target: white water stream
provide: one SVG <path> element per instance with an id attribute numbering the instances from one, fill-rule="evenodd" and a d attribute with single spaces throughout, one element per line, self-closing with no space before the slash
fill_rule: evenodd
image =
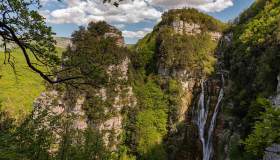
<path id="1" fill-rule="evenodd" d="M 200 139 L 202 144 L 203 150 L 203 160 L 210 160 L 212 155 L 213 149 L 212 138 L 213 140 L 213 133 L 216 123 L 217 116 L 219 111 L 219 107 L 224 95 L 223 85 L 224 81 L 223 74 L 222 76 L 222 86 L 219 92 L 219 94 L 215 108 L 214 112 L 211 118 L 211 122 L 209 127 L 207 137 L 205 136 L 205 132 L 209 110 L 210 110 L 210 97 L 208 97 L 206 104 L 205 101 L 205 87 L 204 89 L 205 82 L 203 81 L 202 80 L 201 85 L 202 91 L 201 91 L 198 103 L 198 109 L 196 112 L 197 115 L 196 116 L 195 122 L 198 128 L 199 134 Z"/>

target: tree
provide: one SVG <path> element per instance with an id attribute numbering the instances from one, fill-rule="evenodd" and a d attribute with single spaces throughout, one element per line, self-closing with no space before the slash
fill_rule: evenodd
<path id="1" fill-rule="evenodd" d="M 261 119 L 261 120 L 256 123 L 253 131 L 244 142 L 246 151 L 255 155 L 261 158 L 266 150 L 267 147 L 269 147 L 274 144 L 279 144 L 280 142 L 280 133 L 279 135 L 280 130 L 280 126 L 279 122 L 280 118 L 280 109 L 278 108 L 272 108 L 272 107 L 267 109 L 267 111 L 262 114 Z"/>
<path id="2" fill-rule="evenodd" d="M 2 44 L 1 44 L 4 49 L 5 58 L 4 63 L 7 63 L 14 67 L 14 62 L 12 53 L 9 46 L 14 46 L 19 47 L 23 54 L 27 63 L 28 67 L 40 75 L 42 78 L 50 83 L 57 83 L 62 82 L 73 79 L 77 78 L 79 77 L 69 77 L 62 79 L 57 78 L 57 73 L 52 71 L 60 64 L 60 60 L 55 51 L 55 41 L 53 38 L 54 33 L 50 30 L 52 29 L 46 25 L 45 20 L 37 11 L 41 6 L 39 0 L 1 0 L 0 7 L 0 35 L 2 40 Z"/>
<path id="3" fill-rule="evenodd" d="M 54 33 L 52 32 L 51 27 L 47 26 L 44 18 L 38 13 L 38 9 L 41 7 L 40 0 L 0 0 L 0 40 L 0 44 L 4 49 L 5 58 L 4 63 L 9 63 L 14 69 L 14 62 L 12 53 L 10 47 L 12 46 L 19 47 L 23 54 L 25 58 L 27 64 L 29 68 L 40 75 L 43 79 L 52 84 L 64 82 L 75 79 L 82 78 L 81 75 L 73 77 L 68 77 L 60 78 L 59 74 L 65 70 L 57 68 L 61 65 L 60 60 L 55 51 L 55 41 L 53 38 Z M 103 0 L 104 3 L 111 3 L 117 6 L 121 0 L 114 1 L 108 0 Z"/>

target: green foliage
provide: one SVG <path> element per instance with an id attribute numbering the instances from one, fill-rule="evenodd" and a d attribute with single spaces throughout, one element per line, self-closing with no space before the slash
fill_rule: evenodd
<path id="1" fill-rule="evenodd" d="M 145 73 L 146 72 L 150 73 L 154 71 L 155 69 L 155 62 L 154 64 L 155 58 L 155 54 L 157 47 L 157 46 L 156 42 L 158 33 L 155 31 L 153 31 L 153 32 L 147 35 L 136 44 L 133 48 L 134 51 L 131 57 L 132 59 L 132 63 L 135 69 L 141 70 L 141 71 Z"/>
<path id="2" fill-rule="evenodd" d="M 136 131 L 136 143 L 137 145 L 136 150 L 140 155 L 142 159 L 165 159 L 165 150 L 163 144 L 163 139 L 167 132 L 167 117 L 168 119 L 167 108 L 168 106 L 166 98 L 163 92 L 159 86 L 152 80 L 148 80 L 146 84 L 137 84 L 134 88 L 138 101 L 138 106 L 140 109 L 139 113 L 137 113 L 136 118 L 136 125 L 135 123 Z"/>
<path id="3" fill-rule="evenodd" d="M 216 63 L 216 59 L 214 56 L 214 52 L 216 48 L 217 44 L 216 42 L 211 40 L 210 36 L 206 33 L 199 34 L 194 36 L 182 35 L 175 35 L 170 28 L 165 28 L 161 30 L 158 39 L 159 52 L 158 56 L 162 57 L 157 61 L 161 64 L 166 68 L 170 70 L 175 69 L 185 69 L 201 71 L 206 74 L 211 74 L 214 70 L 214 64 Z"/>
<path id="4" fill-rule="evenodd" d="M 230 37 L 230 41 L 227 43 L 223 43 L 218 47 L 223 51 L 225 68 L 230 72 L 231 87 L 228 95 L 233 103 L 232 113 L 231 117 L 235 117 L 235 130 L 238 130 L 242 140 L 247 138 L 244 144 L 249 154 L 245 153 L 244 147 L 239 147 L 240 154 L 255 157 L 250 159 L 259 159 L 254 156 L 262 157 L 264 148 L 271 144 L 271 140 L 277 137 L 276 132 L 271 132 L 272 128 L 276 130 L 278 126 L 274 124 L 274 120 L 271 118 L 267 118 L 272 114 L 271 105 L 268 99 L 271 96 L 276 92 L 277 84 L 277 76 L 280 71 L 279 65 L 280 61 L 279 52 L 279 35 L 280 3 L 276 0 L 257 0 L 251 7 L 242 14 L 225 34 Z M 267 113 L 262 113 L 266 110 Z M 268 125 L 266 129 L 265 125 Z M 272 136 L 269 136 L 270 132 Z"/>
<path id="5" fill-rule="evenodd" d="M 135 68 L 147 74 L 156 73 L 160 65 L 170 70 L 175 69 L 197 69 L 207 74 L 211 74 L 214 70 L 214 65 L 216 62 L 216 58 L 214 57 L 214 53 L 218 42 L 213 41 L 206 31 L 213 31 L 222 32 L 226 27 L 226 25 L 210 16 L 201 13 L 194 9 L 178 9 L 176 10 L 171 10 L 167 12 L 163 15 L 162 20 L 154 29 L 154 31 L 146 36 L 136 44 L 134 48 L 136 52 L 132 56 L 132 62 Z M 176 34 L 172 28 L 172 22 L 173 22 L 179 19 L 191 23 L 195 23 L 199 24 L 202 28 L 202 34 L 194 35 L 180 35 Z"/>
<path id="6" fill-rule="evenodd" d="M 74 32 L 72 36 L 72 42 L 76 49 L 69 48 L 64 52 L 62 56 L 64 60 L 63 65 L 68 72 L 63 74 L 62 77 L 66 77 L 70 75 L 77 76 L 82 76 L 83 78 L 79 79 L 75 79 L 70 82 L 70 84 L 85 84 L 96 86 L 105 85 L 108 81 L 108 75 L 106 71 L 109 65 L 114 65 L 119 64 L 128 54 L 128 49 L 118 46 L 116 43 L 117 38 L 121 36 L 118 30 L 109 25 L 104 22 L 99 22 L 95 23 L 93 22 L 88 25 L 87 29 L 82 27 L 77 31 Z M 110 33 L 114 36 L 109 36 L 105 33 Z"/>
<path id="7" fill-rule="evenodd" d="M 32 111 L 32 106 L 34 99 L 40 95 L 40 94 L 45 88 L 41 78 L 27 67 L 25 60 L 23 56 L 19 50 L 14 50 L 14 54 L 16 61 L 15 68 L 16 66 L 16 75 L 14 72 L 13 68 L 8 65 L 0 64 L 0 71 L 1 75 L 0 84 L 0 95 L 2 103 L 1 110 L 7 112 L 19 120 Z M 4 56 L 3 51 L 0 55 L 0 61 L 3 62 L 4 60 Z"/>
<path id="8" fill-rule="evenodd" d="M 144 84 L 136 84 L 136 86 L 134 86 L 134 90 L 139 100 L 138 104 L 141 109 L 166 109 L 166 99 L 164 94 L 160 87 L 152 80 L 148 80 L 148 82 Z"/>
<path id="9" fill-rule="evenodd" d="M 0 6 L 0 19 L 1 45 L 1 49 L 3 49 L 6 56 L 9 57 L 13 56 L 14 52 L 10 52 L 10 48 L 14 46 L 19 47 L 22 55 L 23 55 L 29 68 L 38 74 L 44 79 L 52 83 L 52 74 L 53 69 L 57 67 L 60 62 L 59 58 L 55 51 L 55 41 L 53 38 L 54 33 L 51 31 L 51 27 L 47 27 L 44 17 L 40 15 L 38 11 L 41 6 L 39 0 L 2 0 Z M 9 63 L 12 67 L 14 64 L 14 60 L 10 58 L 6 58 L 4 63 Z M 42 65 L 46 69 L 42 71 Z M 31 57 L 36 57 L 32 60 Z"/>
<path id="10" fill-rule="evenodd" d="M 120 150 L 120 156 L 119 160 L 136 160 L 136 157 L 132 155 L 131 156 L 128 152 L 128 148 L 126 147 L 121 147 Z"/>
<path id="11" fill-rule="evenodd" d="M 256 0 L 252 5 L 252 6 L 245 11 L 238 17 L 238 22 L 236 23 L 241 23 L 239 24 L 245 23 L 250 20 L 257 15 L 258 15 L 258 13 L 262 11 L 266 5 L 266 3 L 271 3 L 271 0 L 267 1 L 268 0 Z M 275 1 L 274 2 L 274 3 L 278 1 L 277 0 Z"/>
<path id="12" fill-rule="evenodd" d="M 76 131 L 72 129 L 68 128 L 69 130 L 63 134 L 62 142 L 60 144 L 60 148 L 55 159 L 64 160 L 69 160 L 67 159 L 76 160 L 82 160 L 103 159 L 110 159 L 110 155 L 109 152 L 104 145 L 103 139 L 101 134 L 96 130 L 90 127 L 91 128 L 88 128 L 84 131 Z"/>
<path id="13" fill-rule="evenodd" d="M 264 113 L 265 109 L 271 107 L 271 104 L 268 99 L 263 98 L 259 97 L 254 101 L 252 102 L 249 108 L 248 113 L 244 119 L 244 123 L 245 122 L 247 123 L 245 124 L 251 128 L 253 125 L 254 127 L 254 123 L 259 120 L 260 120 L 260 117 L 263 111 Z"/>
<path id="14" fill-rule="evenodd" d="M 48 112 L 42 112 L 36 116 L 37 118 L 30 116 L 23 121 L 23 123 L 18 126 L 15 125 L 15 121 L 8 116 L 5 112 L 1 112 L 1 126 L 6 123 L 6 127 L 1 129 L 0 139 L 4 141 L 0 142 L 1 153 L 0 157 L 7 160 L 19 159 L 34 160 L 46 160 L 50 158 L 48 151 L 50 147 L 51 143 L 53 143 L 54 138 L 52 135 L 52 130 L 47 127 L 41 127 L 44 126 L 43 118 L 48 116 Z M 9 124 L 8 126 L 7 128 L 7 124 Z"/>
<path id="15" fill-rule="evenodd" d="M 166 127 L 167 119 L 167 115 L 165 111 L 161 109 L 155 110 L 150 109 L 139 113 L 136 118 L 136 126 L 138 131 L 137 134 L 138 138 L 137 139 L 137 152 L 141 155 L 143 159 L 155 159 L 162 160 L 166 158 L 166 155 L 164 147 L 162 146 L 163 138 L 166 134 L 167 132 Z"/>
<path id="16" fill-rule="evenodd" d="M 30 70 L 26 64 L 24 57 L 18 49 L 16 49 L 11 51 L 15 59 L 15 71 L 11 66 L 7 64 L 0 64 L 0 72 L 1 76 L 0 81 L 0 101 L 2 101 L 2 107 L 0 107 L 0 110 L 8 112 L 10 115 L 20 121 L 24 119 L 26 115 L 30 114 L 32 110 L 32 106 L 35 99 L 45 90 L 45 86 L 40 76 Z M 6 56 L 0 52 L 0 62 L 3 62 Z M 64 49 L 56 48 L 58 55 L 62 55 L 61 54 Z M 32 56 L 31 59 L 35 59 Z"/>
<path id="17" fill-rule="evenodd" d="M 181 105 L 181 99 L 182 87 L 179 82 L 173 79 L 172 79 L 168 81 L 168 87 L 166 93 L 168 97 L 169 112 L 168 113 L 169 119 L 173 121 L 171 122 L 168 123 L 173 123 L 177 122 L 179 113 L 179 109 Z"/>
<path id="18" fill-rule="evenodd" d="M 279 125 L 280 117 L 280 109 L 278 108 L 267 108 L 266 112 L 262 113 L 261 120 L 256 123 L 253 131 L 244 142 L 246 149 L 246 151 L 251 153 L 259 157 L 260 158 L 262 157 L 266 148 L 271 146 L 273 144 L 279 144 L 280 142 L 280 123 Z"/>
<path id="19" fill-rule="evenodd" d="M 231 93 L 234 103 L 234 115 L 240 118 L 243 123 L 242 127 L 245 126 L 243 134 L 246 136 L 251 130 L 251 125 L 259 118 L 252 116 L 256 109 L 254 103 L 257 97 L 264 97 L 266 98 L 270 96 L 276 91 L 277 81 L 276 77 L 280 71 L 279 67 L 277 67 L 280 62 L 280 58 L 278 52 L 279 48 L 278 41 L 279 30 L 280 10 L 279 1 L 265 1 L 259 0 L 240 17 L 241 21 L 230 29 L 227 34 L 232 34 L 233 36 L 228 46 L 219 46 L 223 49 L 225 66 L 230 72 L 230 78 L 233 83 Z M 245 121 L 250 123 L 250 125 L 246 125 Z M 246 18 L 246 21 L 241 20 Z"/>
<path id="20" fill-rule="evenodd" d="M 172 10 L 163 15 L 163 21 L 158 24 L 154 29 L 154 31 L 146 36 L 141 40 L 131 49 L 136 51 L 131 56 L 133 67 L 130 78 L 133 85 L 133 90 L 137 98 L 137 106 L 133 111 L 129 111 L 128 125 L 126 142 L 133 152 L 139 155 L 139 159 L 166 159 L 168 145 L 172 145 L 172 142 L 162 142 L 168 140 L 166 137 L 171 128 L 177 127 L 178 115 L 180 110 L 182 93 L 180 84 L 173 75 L 164 78 L 158 75 L 158 71 L 160 67 L 165 68 L 168 72 L 185 70 L 203 75 L 209 75 L 213 73 L 216 60 L 214 54 L 217 42 L 211 39 L 207 31 L 222 31 L 225 25 L 211 17 L 192 9 L 184 9 L 180 10 Z M 195 35 L 182 35 L 176 34 L 172 27 L 172 22 L 178 19 L 201 25 L 203 33 Z"/>
<path id="21" fill-rule="evenodd" d="M 46 110 L 42 110 L 28 117 L 18 126 L 15 125 L 15 121 L 8 116 L 5 112 L 1 112 L 0 117 L 0 159 L 7 160 L 78 160 L 91 160 L 96 158 L 99 159 L 112 159 L 110 154 L 105 147 L 103 142 L 102 135 L 96 130 L 92 128 L 88 128 L 84 131 L 75 130 L 71 125 L 74 120 L 69 117 L 61 117 L 61 115 L 57 116 L 50 115 Z M 60 128 L 59 126 L 64 126 Z"/>

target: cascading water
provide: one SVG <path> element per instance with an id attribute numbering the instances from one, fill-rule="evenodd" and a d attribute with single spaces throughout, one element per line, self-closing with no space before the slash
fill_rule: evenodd
<path id="1" fill-rule="evenodd" d="M 222 74 L 222 86 L 219 92 L 219 94 L 215 108 L 214 112 L 211 118 L 211 122 L 209 127 L 208 130 L 208 135 L 209 136 L 205 137 L 205 132 L 207 121 L 209 111 L 210 107 L 210 99 L 209 97 L 205 105 L 205 91 L 204 84 L 205 86 L 205 81 L 202 81 L 201 84 L 201 88 L 202 88 L 199 99 L 198 104 L 198 109 L 197 109 L 195 122 L 198 128 L 199 136 L 202 144 L 203 150 L 203 160 L 210 160 L 213 150 L 212 140 L 213 136 L 212 136 L 216 122 L 217 114 L 218 116 L 219 107 L 224 95 L 223 85 L 224 83 L 224 79 Z"/>

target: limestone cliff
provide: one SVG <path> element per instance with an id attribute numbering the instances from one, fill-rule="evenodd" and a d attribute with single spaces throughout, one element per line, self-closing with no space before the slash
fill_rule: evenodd
<path id="1" fill-rule="evenodd" d="M 153 57 L 154 69 L 154 74 L 158 75 L 163 81 L 163 90 L 169 90 L 167 83 L 173 80 L 178 81 L 179 91 L 176 96 L 177 99 L 174 111 L 169 113 L 168 133 L 166 145 L 167 145 L 168 159 L 187 159 L 191 160 L 195 159 L 200 160 L 203 156 L 203 146 L 199 134 L 199 129 L 195 120 L 198 114 L 199 106 L 198 102 L 202 89 L 202 85 L 205 86 L 205 102 L 209 99 L 208 104 L 205 104 L 209 114 L 206 113 L 205 122 L 205 133 L 211 128 L 210 123 L 215 124 L 211 118 L 215 115 L 214 111 L 218 100 L 219 92 L 222 87 L 220 73 L 216 74 L 215 70 L 220 71 L 219 65 L 217 64 L 218 56 L 215 52 L 216 47 L 222 35 L 222 31 L 225 26 L 220 22 L 197 11 L 192 9 L 183 9 L 181 10 L 171 10 L 163 15 L 162 20 L 152 33 L 147 36 L 136 45 L 136 50 L 141 54 L 147 54 L 150 52 L 142 52 L 148 49 L 150 45 L 155 45 L 152 51 L 154 53 Z M 175 104 L 171 101 L 171 106 Z M 147 69 L 152 66 L 146 66 Z M 214 25 L 215 23 L 215 27 L 210 27 Z"/>
<path id="2" fill-rule="evenodd" d="M 273 152 L 279 152 L 279 143 L 276 141 L 266 146 L 266 150 L 261 154 L 249 153 L 244 142 L 254 131 L 254 125 L 260 123 L 265 112 L 268 108 L 280 106 L 280 68 L 276 67 L 279 63 L 279 56 L 277 52 L 279 48 L 279 30 L 263 30 L 263 23 L 259 23 L 259 18 L 263 21 L 270 20 L 271 28 L 279 28 L 276 16 L 269 20 L 269 11 L 261 12 L 264 9 L 277 6 L 275 1 L 266 7 L 258 10 L 262 14 L 258 18 L 258 12 L 245 12 L 235 24 L 228 26 L 209 16 L 194 9 L 183 9 L 171 10 L 163 14 L 162 20 L 152 31 L 129 50 L 125 46 L 120 32 L 111 26 L 101 22 L 90 24 L 88 28 L 82 28 L 74 33 L 73 44 L 63 55 L 63 68 L 69 69 L 69 75 L 79 75 L 83 77 L 63 86 L 55 86 L 38 98 L 35 104 L 35 113 L 46 109 L 49 115 L 72 117 L 70 127 L 80 131 L 90 127 L 95 128 L 102 136 L 102 140 L 107 148 L 114 153 L 114 159 L 144 159 L 163 160 L 167 159 L 188 160 L 225 160 L 262 158 L 266 160 L 279 158 Z M 50 125 L 46 120 L 46 126 Z M 60 130 L 58 125 L 56 131 Z"/>
<path id="3" fill-rule="evenodd" d="M 104 73 L 108 76 L 102 81 L 106 81 L 106 85 L 95 86 L 89 85 L 84 85 L 84 82 L 76 82 L 81 85 L 75 86 L 69 86 L 66 84 L 65 89 L 59 89 L 59 86 L 50 87 L 49 91 L 42 93 L 40 97 L 38 97 L 34 104 L 35 114 L 36 115 L 45 111 L 45 110 L 51 115 L 59 117 L 59 119 L 63 119 L 63 117 L 70 119 L 71 129 L 83 131 L 88 127 L 92 127 L 99 131 L 103 138 L 106 147 L 112 151 L 118 151 L 118 144 L 122 141 L 122 137 L 124 122 L 123 110 L 126 110 L 131 107 L 132 109 L 136 104 L 136 100 L 132 88 L 128 83 L 128 71 L 130 63 L 130 60 L 128 56 L 121 56 L 119 62 L 120 63 L 109 63 L 104 66 Z M 101 35 L 104 40 L 112 38 L 117 47 L 121 48 L 124 47 L 124 42 L 120 32 L 112 26 L 109 26 L 107 31 Z M 67 64 L 70 60 L 72 55 L 64 54 L 64 63 L 63 67 L 67 69 Z M 72 52 L 79 52 L 79 46 L 73 41 L 73 45 L 68 49 Z M 50 120 L 48 116 L 45 123 L 49 123 Z M 56 130 L 62 129 L 64 127 L 60 126 Z M 104 62 L 100 61 L 95 63 L 101 64 Z"/>

